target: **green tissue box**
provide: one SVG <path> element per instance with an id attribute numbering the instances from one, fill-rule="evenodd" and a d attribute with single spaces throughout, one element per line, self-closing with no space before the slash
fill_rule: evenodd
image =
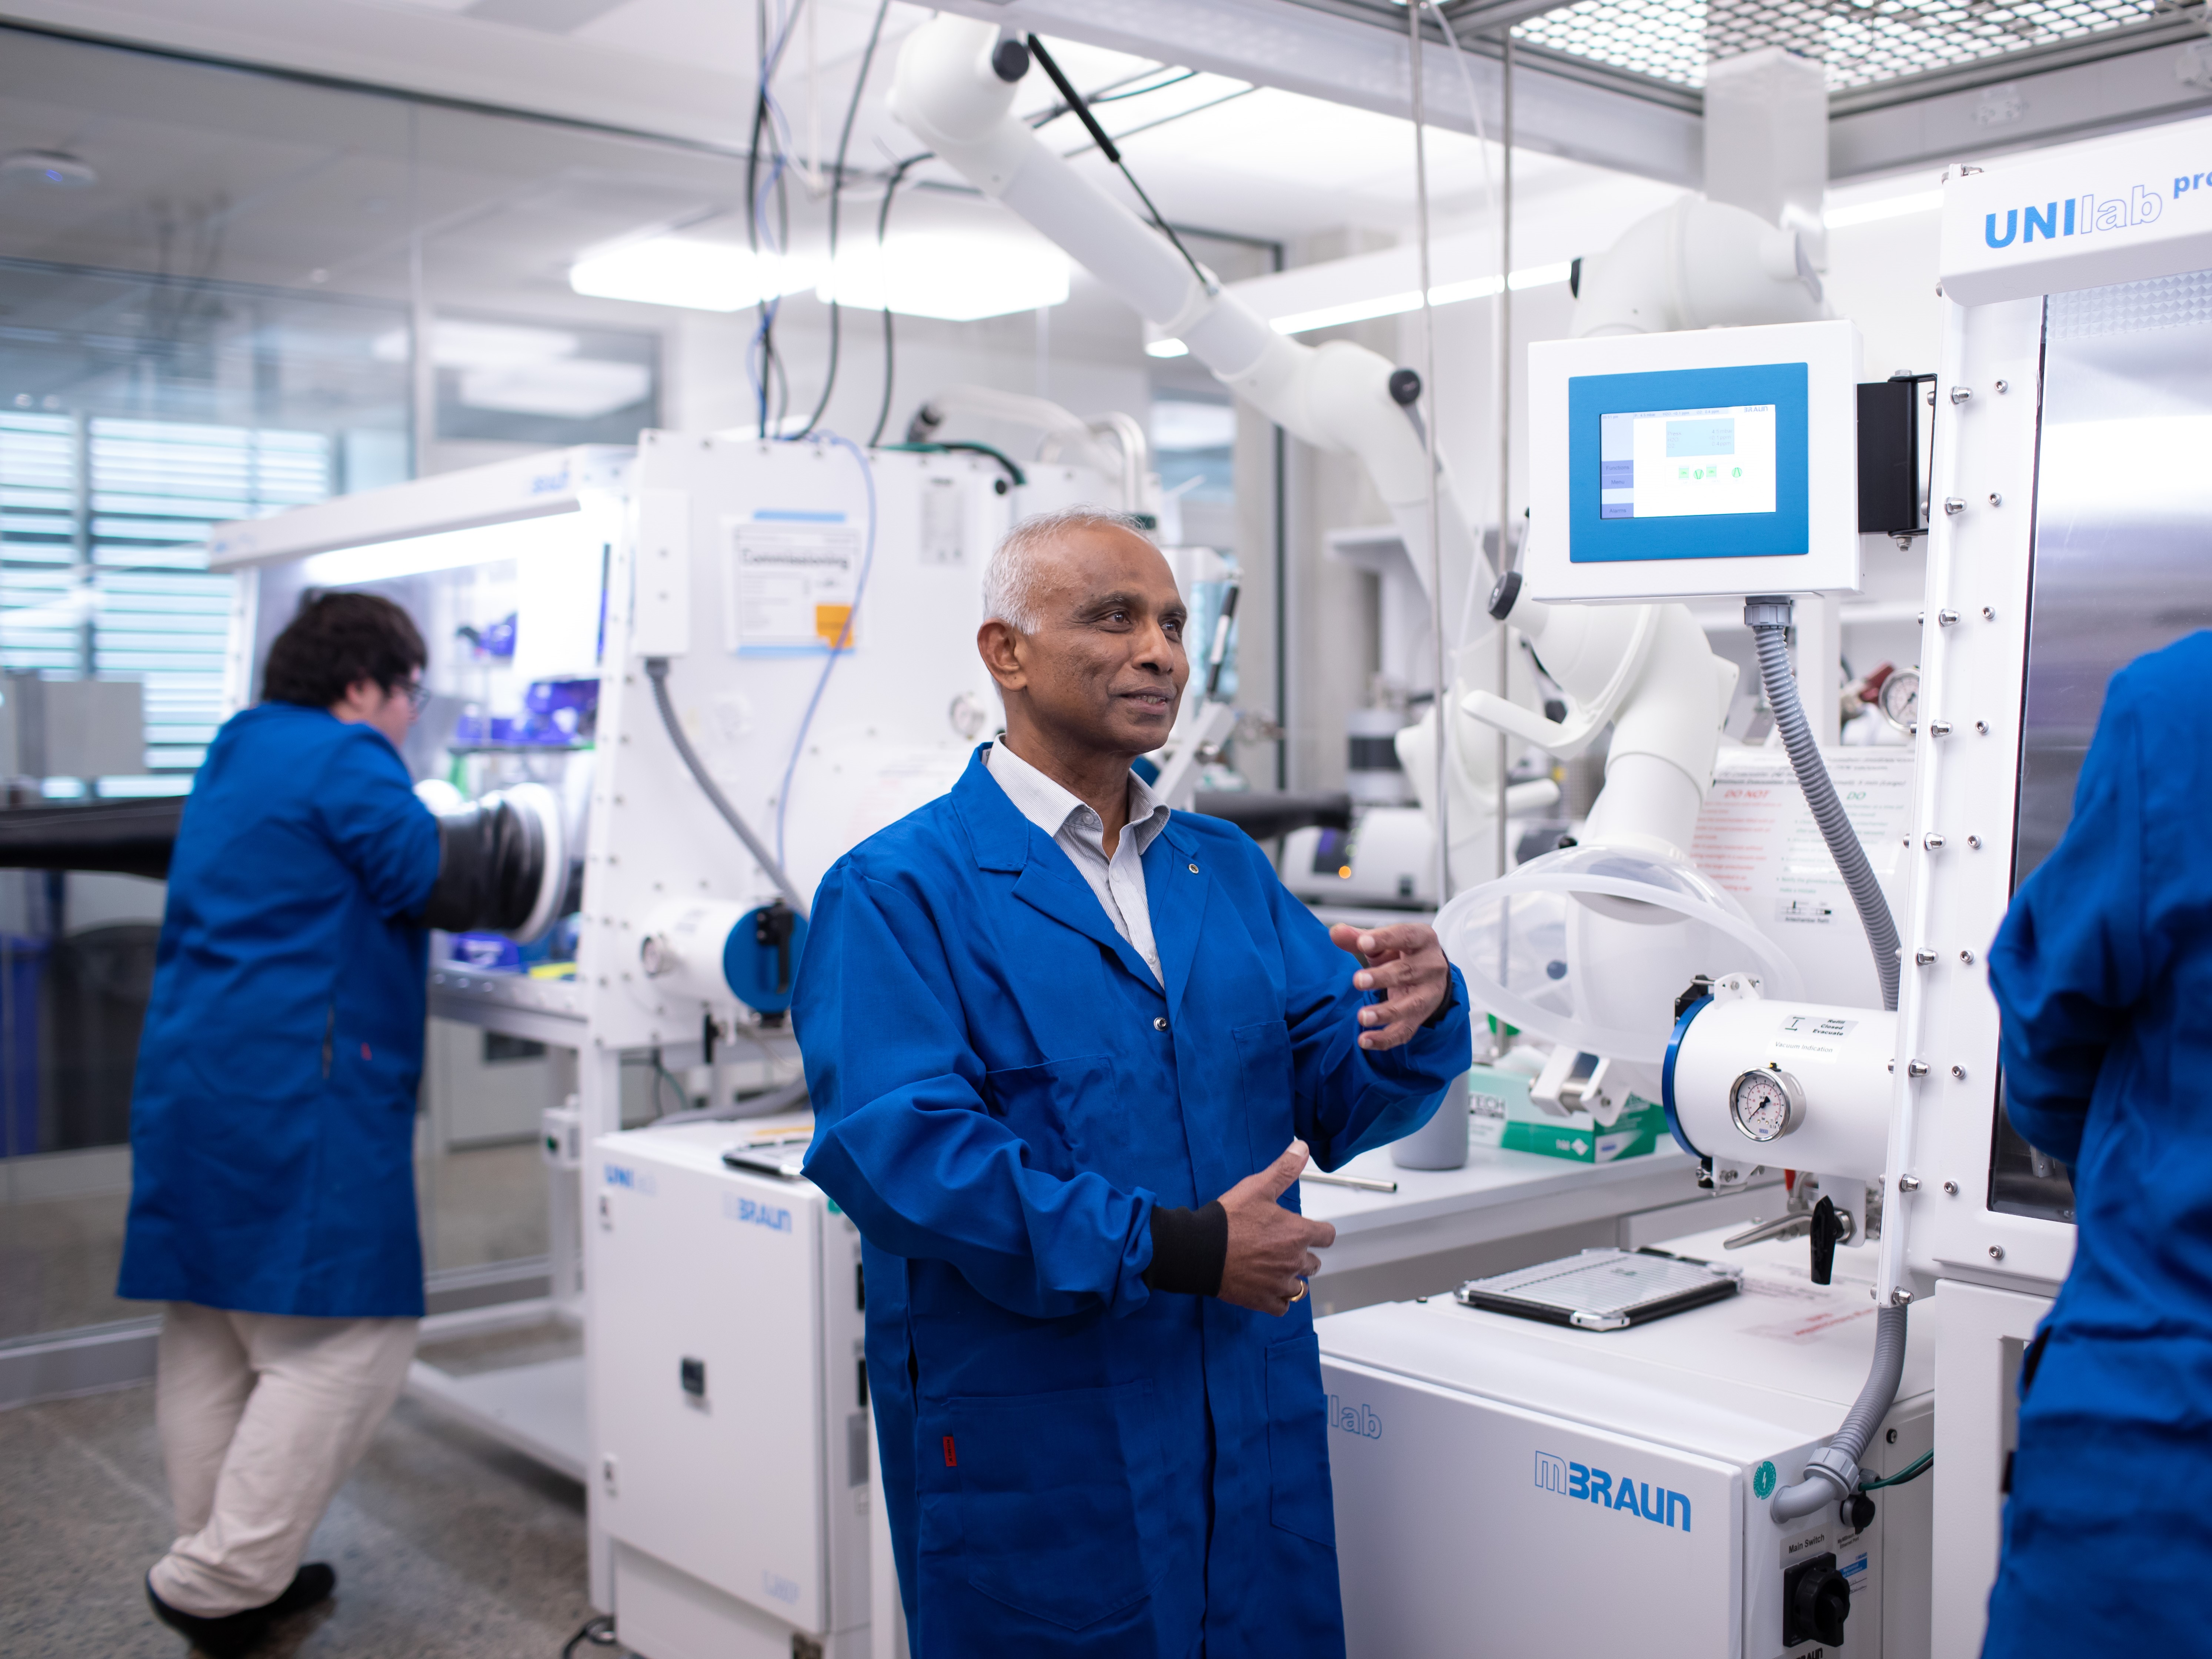
<path id="1" fill-rule="evenodd" d="M 1662 1107 L 1632 1094 L 1615 1123 L 1601 1127 L 1586 1112 L 1558 1118 L 1532 1104 L 1529 1077 L 1477 1065 L 1468 1076 L 1471 1144 L 1593 1164 L 1609 1163 L 1652 1153 L 1669 1135 Z"/>

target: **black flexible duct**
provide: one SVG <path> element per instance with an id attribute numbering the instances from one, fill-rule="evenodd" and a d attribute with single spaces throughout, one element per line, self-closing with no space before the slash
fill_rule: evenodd
<path id="1" fill-rule="evenodd" d="M 1763 689 L 1805 799 L 1855 904 L 1875 958 L 1885 1011 L 1897 1010 L 1899 988 L 1899 939 L 1887 902 L 1872 871 L 1863 846 L 1839 800 L 1805 718 L 1787 655 L 1786 635 L 1793 611 L 1790 599 L 1754 597 L 1746 600 L 1745 621 L 1753 632 Z"/>
<path id="2" fill-rule="evenodd" d="M 546 847 L 543 827 L 533 813 L 521 810 L 503 796 L 493 795 L 437 817 L 441 848 L 439 876 L 419 918 L 424 925 L 452 932 L 488 931 L 511 932 L 523 926 L 532 914 L 545 877 Z"/>
<path id="3" fill-rule="evenodd" d="M 734 830 L 759 866 L 776 884 L 788 906 L 802 918 L 809 913 L 806 904 L 780 862 L 714 783 L 684 732 L 666 689 L 668 661 L 665 658 L 647 658 L 645 664 L 661 722 L 683 764 L 716 811 Z"/>

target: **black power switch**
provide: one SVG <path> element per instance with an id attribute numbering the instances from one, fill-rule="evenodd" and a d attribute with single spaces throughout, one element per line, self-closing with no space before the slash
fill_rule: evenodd
<path id="1" fill-rule="evenodd" d="M 686 1357 L 680 1360 L 680 1381 L 683 1392 L 696 1398 L 703 1398 L 706 1393 L 706 1364 L 703 1359 Z"/>
<path id="2" fill-rule="evenodd" d="M 1816 1556 L 1784 1571 L 1783 1646 L 1813 1641 L 1835 1647 L 1844 1642 L 1845 1624 L 1850 1607 L 1850 1583 L 1836 1567 L 1836 1557 L 1832 1552 Z"/>

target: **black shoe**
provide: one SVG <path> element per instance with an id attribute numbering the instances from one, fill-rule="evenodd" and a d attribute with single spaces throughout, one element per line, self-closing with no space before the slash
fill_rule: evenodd
<path id="1" fill-rule="evenodd" d="M 284 1592 L 268 1604 L 221 1616 L 194 1615 L 167 1605 L 155 1592 L 149 1576 L 145 1589 L 154 1613 L 160 1621 L 185 1636 L 212 1659 L 233 1659 L 249 1651 L 261 1638 L 275 1618 L 310 1607 L 329 1597 L 335 1587 L 336 1571 L 325 1564 L 310 1564 L 301 1568 Z"/>
<path id="2" fill-rule="evenodd" d="M 309 1563 L 300 1568 L 284 1593 L 260 1611 L 272 1618 L 302 1610 L 328 1599 L 335 1592 L 336 1571 L 325 1563 Z"/>

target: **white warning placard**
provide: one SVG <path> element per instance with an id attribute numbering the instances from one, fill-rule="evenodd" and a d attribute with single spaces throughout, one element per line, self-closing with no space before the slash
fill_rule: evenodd
<path id="1" fill-rule="evenodd" d="M 842 514 L 726 520 L 726 629 L 730 650 L 850 647 L 864 543 L 858 529 L 842 522 Z"/>
<path id="2" fill-rule="evenodd" d="M 1692 850 L 1697 866 L 1741 901 L 1756 927 L 1778 943 L 1799 969 L 1805 1000 L 1879 1007 L 1878 981 L 1860 919 L 1807 804 L 1786 753 L 1780 749 L 1723 749 L 1714 784 L 1699 817 Z M 1823 755 L 1838 794 L 1896 914 L 1901 915 L 1904 840 L 1911 823 L 1914 757 L 1909 749 L 1829 750 Z"/>

